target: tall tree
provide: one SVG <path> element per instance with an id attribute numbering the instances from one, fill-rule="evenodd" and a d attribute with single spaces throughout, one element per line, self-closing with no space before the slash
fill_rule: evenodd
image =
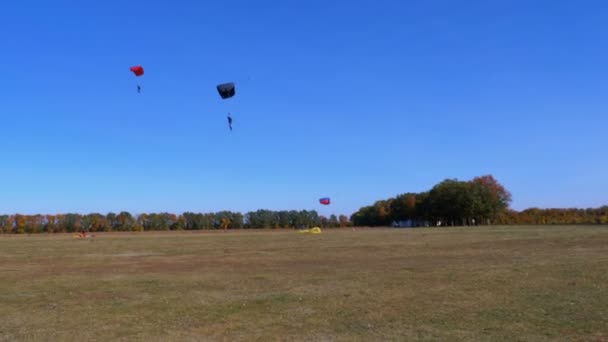
<path id="1" fill-rule="evenodd" d="M 129 212 L 123 211 L 117 215 L 116 220 L 116 224 L 115 229 L 119 231 L 132 231 L 136 221 L 135 219 Z"/>
<path id="2" fill-rule="evenodd" d="M 111 231 L 115 230 L 118 225 L 117 219 L 117 215 L 115 213 L 111 212 L 109 212 L 106 216 L 106 220 L 107 224 L 106 231 Z"/>
<path id="3" fill-rule="evenodd" d="M 417 200 L 416 198 L 416 194 L 412 193 L 407 193 L 396 196 L 396 198 L 391 201 L 391 218 L 395 221 L 414 220 L 417 218 L 416 205 Z"/>
<path id="4" fill-rule="evenodd" d="M 340 227 L 346 227 L 350 225 L 350 223 L 349 219 L 345 214 L 344 216 L 343 214 L 339 216 L 339 219 Z"/>
<path id="5" fill-rule="evenodd" d="M 7 215 L 1 215 L 0 218 L 0 233 L 12 233 L 13 231 L 13 216 Z"/>
<path id="6" fill-rule="evenodd" d="M 244 222 L 244 218 L 242 214 L 238 212 L 231 212 L 230 214 L 231 228 L 236 229 L 242 229 L 244 225 L 243 220 Z"/>
<path id="7" fill-rule="evenodd" d="M 511 201 L 511 193 L 504 188 L 493 176 L 489 175 L 477 177 L 470 181 L 471 182 L 475 196 L 475 210 L 480 219 L 490 223 L 498 217 L 503 212 L 508 208 Z"/>
<path id="8" fill-rule="evenodd" d="M 331 214 L 333 215 L 330 215 L 328 225 L 330 226 L 328 227 L 336 228 L 340 226 L 337 216 L 335 214 Z"/>
<path id="9" fill-rule="evenodd" d="M 14 217 L 15 226 L 14 230 L 17 234 L 21 234 L 25 233 L 26 225 L 26 218 L 25 216 L 20 214 L 16 214 Z"/>
<path id="10" fill-rule="evenodd" d="M 52 215 L 48 214 L 50 215 L 46 215 L 45 220 L 46 228 L 45 226 L 45 231 L 49 233 L 53 233 L 57 231 L 57 220 L 55 216 L 56 215 Z"/>

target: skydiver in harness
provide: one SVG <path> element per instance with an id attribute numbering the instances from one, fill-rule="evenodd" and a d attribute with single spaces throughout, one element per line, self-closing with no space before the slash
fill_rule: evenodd
<path id="1" fill-rule="evenodd" d="M 141 87 L 138 83 L 137 88 L 138 93 L 141 93 Z"/>
<path id="2" fill-rule="evenodd" d="M 229 127 L 232 132 L 232 120 L 231 115 L 229 112 L 227 118 Z"/>

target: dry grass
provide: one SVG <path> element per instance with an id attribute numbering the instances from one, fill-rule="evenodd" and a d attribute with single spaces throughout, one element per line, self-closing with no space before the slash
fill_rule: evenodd
<path id="1" fill-rule="evenodd" d="M 583 341 L 606 341 L 608 335 L 608 227 L 495 227 L 491 228 L 398 230 L 394 229 L 327 231 L 320 235 L 306 235 L 293 232 L 207 232 L 98 234 L 95 240 L 74 240 L 70 235 L 0 236 L 0 340 L 107 341 L 271 340 L 360 341 L 380 340 Z"/>

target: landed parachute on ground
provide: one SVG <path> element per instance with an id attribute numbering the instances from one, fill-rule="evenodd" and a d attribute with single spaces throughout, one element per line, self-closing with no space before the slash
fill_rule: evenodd
<path id="1" fill-rule="evenodd" d="M 235 84 L 231 82 L 227 83 L 225 83 L 217 85 L 217 89 L 222 99 L 227 99 L 233 97 L 235 94 Z"/>
<path id="2" fill-rule="evenodd" d="M 320 204 L 325 205 L 329 205 L 331 202 L 330 198 L 328 197 L 323 198 L 319 199 Z"/>
<path id="3" fill-rule="evenodd" d="M 72 237 L 76 239 L 89 239 L 94 238 L 97 236 L 94 234 L 92 234 L 82 231 L 81 232 L 77 234 L 73 234 Z"/>
<path id="4" fill-rule="evenodd" d="M 299 233 L 319 234 L 321 234 L 322 233 L 321 228 L 317 227 L 316 227 L 309 229 L 305 229 L 299 230 Z"/>

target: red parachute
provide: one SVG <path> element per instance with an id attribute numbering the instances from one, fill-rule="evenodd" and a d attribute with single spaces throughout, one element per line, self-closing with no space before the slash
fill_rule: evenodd
<path id="1" fill-rule="evenodd" d="M 144 70 L 142 66 L 133 66 L 129 69 L 136 75 L 134 76 L 139 76 L 137 77 L 144 75 Z"/>
<path id="2" fill-rule="evenodd" d="M 326 197 L 324 198 L 319 199 L 319 202 L 324 205 L 329 205 L 330 203 L 330 198 Z"/>

